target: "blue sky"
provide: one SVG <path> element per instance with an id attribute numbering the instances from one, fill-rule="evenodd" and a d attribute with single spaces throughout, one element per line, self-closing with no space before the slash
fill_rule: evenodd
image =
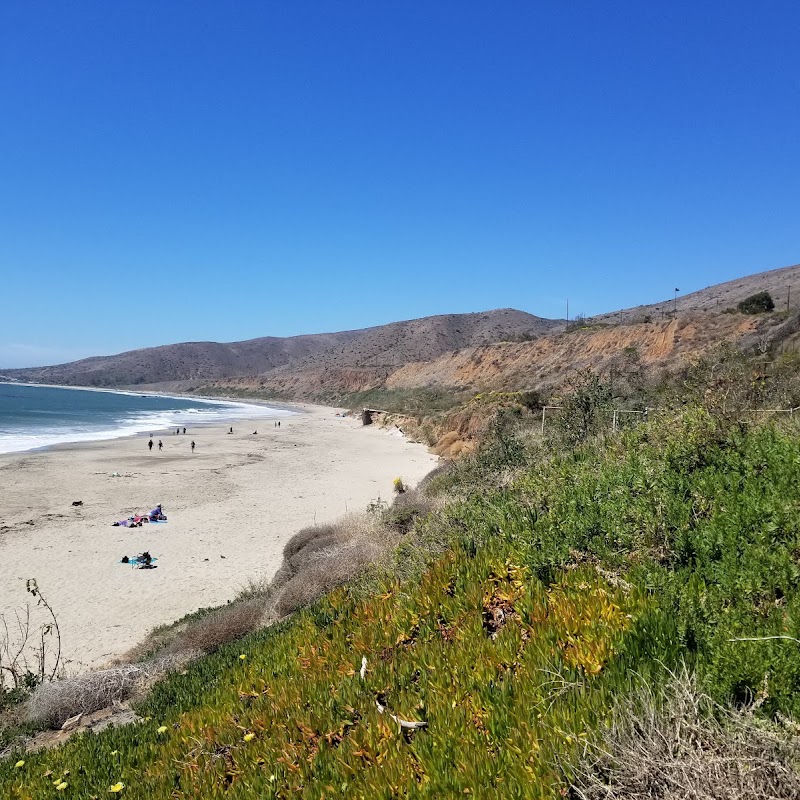
<path id="1" fill-rule="evenodd" d="M 5 0 L 0 6 L 0 258 L 4 301 L 0 323 L 0 366 L 31 365 L 184 340 L 229 340 L 354 328 L 426 315 L 513 306 L 543 316 L 564 317 L 567 297 L 571 312 L 595 313 L 671 297 L 674 286 L 689 291 L 744 274 L 800 262 L 800 73 L 796 49 L 800 34 L 798 2 L 479 2 L 189 1 Z"/>

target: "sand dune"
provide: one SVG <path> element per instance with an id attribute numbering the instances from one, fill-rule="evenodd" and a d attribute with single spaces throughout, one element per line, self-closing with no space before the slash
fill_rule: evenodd
<path id="1" fill-rule="evenodd" d="M 284 543 L 301 527 L 331 521 L 350 511 L 363 509 L 375 497 L 391 498 L 392 480 L 398 476 L 413 485 L 435 466 L 436 458 L 398 434 L 362 426 L 358 420 L 336 417 L 333 409 L 306 406 L 300 415 L 282 420 L 280 430 L 264 418 L 246 427 L 240 422 L 232 436 L 223 427 L 190 430 L 185 437 L 162 433 L 164 451 L 147 452 L 147 436 L 0 457 L 0 614 L 11 615 L 31 599 L 25 590 L 25 580 L 34 577 L 57 612 L 70 672 L 101 665 L 130 648 L 154 625 L 170 622 L 199 607 L 221 604 L 232 598 L 248 579 L 271 575 L 279 564 Z M 161 503 L 170 521 L 134 529 L 112 527 L 112 522 Z M 157 558 L 157 570 L 136 570 L 118 562 L 145 549 Z M 192 439 L 198 444 L 194 455 L 189 451 Z"/>

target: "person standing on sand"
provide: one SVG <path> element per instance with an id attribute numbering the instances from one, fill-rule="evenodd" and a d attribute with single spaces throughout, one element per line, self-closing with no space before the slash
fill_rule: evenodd
<path id="1" fill-rule="evenodd" d="M 161 440 L 159 440 L 158 443 L 158 448 L 160 452 L 163 448 L 163 444 Z"/>
<path id="2" fill-rule="evenodd" d="M 195 450 L 195 442 L 196 441 L 192 440 L 191 445 L 191 450 L 193 454 Z"/>
<path id="3" fill-rule="evenodd" d="M 186 429 L 184 426 L 183 431 L 183 435 L 187 434 L 186 433 Z"/>
<path id="4" fill-rule="evenodd" d="M 151 452 L 153 447 L 153 442 L 152 438 L 151 438 L 148 443 L 148 447 Z"/>

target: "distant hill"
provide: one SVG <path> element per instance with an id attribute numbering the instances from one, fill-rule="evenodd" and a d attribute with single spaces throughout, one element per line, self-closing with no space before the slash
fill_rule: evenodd
<path id="1" fill-rule="evenodd" d="M 771 294 L 776 306 L 776 310 L 786 310 L 788 298 L 793 309 L 800 308 L 800 264 L 762 272 L 713 285 L 701 290 L 684 295 L 678 294 L 677 304 L 673 295 L 659 303 L 650 304 L 594 316 L 592 320 L 598 322 L 640 322 L 649 316 L 655 321 L 673 314 L 677 307 L 678 314 L 693 311 L 720 312 L 735 308 L 740 301 L 752 295 L 765 290 Z"/>
<path id="2" fill-rule="evenodd" d="M 236 376 L 254 376 L 280 369 L 307 369 L 335 367 L 396 368 L 410 362 L 432 360 L 450 351 L 494 342 L 539 336 L 563 324 L 511 309 L 501 309 L 486 312 L 435 316 L 395 323 L 359 330 L 288 337 L 266 337 L 232 343 L 192 342 L 136 350 L 110 356 L 93 357 L 61 365 L 22 369 L 0 369 L 0 377 L 15 380 L 67 385 L 108 387 L 137 385 L 179 381 L 211 381 Z"/>

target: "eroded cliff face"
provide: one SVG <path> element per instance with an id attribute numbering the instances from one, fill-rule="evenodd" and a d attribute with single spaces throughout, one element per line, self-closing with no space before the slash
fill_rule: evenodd
<path id="1" fill-rule="evenodd" d="M 620 365 L 634 355 L 642 366 L 668 369 L 677 367 L 685 358 L 704 354 L 726 340 L 735 345 L 752 344 L 762 337 L 767 337 L 789 324 L 778 318 L 696 312 L 660 322 L 592 327 L 544 336 L 533 341 L 521 343 L 508 342 L 471 347 L 448 353 L 430 361 L 420 361 L 400 366 L 354 367 L 282 368 L 257 376 L 236 377 L 207 382 L 204 388 L 222 391 L 230 389 L 288 400 L 325 402 L 335 404 L 346 400 L 348 394 L 381 388 L 402 390 L 426 387 L 472 391 L 514 391 L 534 389 L 547 392 L 558 391 L 576 371 L 589 368 L 603 373 Z"/>
<path id="2" fill-rule="evenodd" d="M 725 341 L 739 342 L 748 336 L 756 336 L 764 322 L 757 318 L 738 315 L 695 313 L 667 321 L 608 327 L 589 328 L 543 337 L 533 342 L 505 343 L 469 348 L 445 355 L 433 361 L 405 365 L 392 373 L 386 380 L 386 388 L 401 389 L 419 386 L 441 386 L 480 390 L 487 388 L 495 390 L 552 389 L 562 385 L 575 371 L 587 368 L 604 371 L 627 354 L 636 353 L 641 364 L 648 366 L 675 366 L 684 357 L 703 353 Z"/>

